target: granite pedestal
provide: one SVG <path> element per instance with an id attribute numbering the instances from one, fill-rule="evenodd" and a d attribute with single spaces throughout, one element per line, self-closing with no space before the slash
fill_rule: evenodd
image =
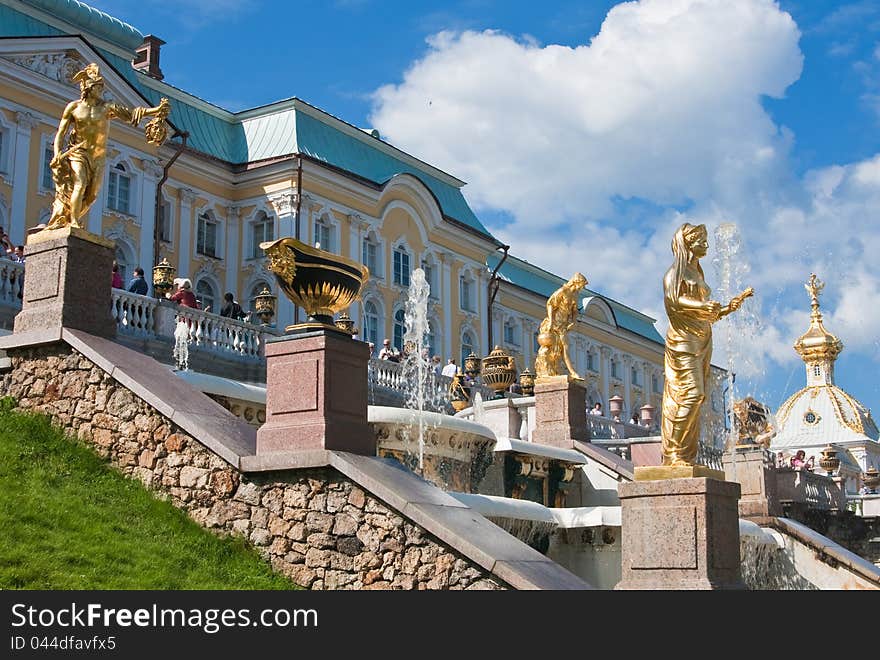
<path id="1" fill-rule="evenodd" d="M 622 522 L 622 577 L 615 590 L 696 590 L 745 589 L 741 578 L 738 504 L 740 484 L 703 477 L 626 482 L 619 486 Z"/>
<path id="2" fill-rule="evenodd" d="M 777 492 L 776 469 L 765 460 L 765 450 L 759 446 L 752 447 L 737 447 L 732 451 L 726 451 L 722 458 L 726 479 L 740 483 L 742 494 L 739 503 L 739 516 L 746 518 L 763 518 L 782 515 L 783 511 Z"/>
<path id="3" fill-rule="evenodd" d="M 586 388 L 582 381 L 573 381 L 567 375 L 544 377 L 536 381 L 534 388 L 535 400 L 535 427 L 531 440 L 537 443 L 565 448 L 572 448 L 574 441 L 589 442 L 590 436 L 587 424 L 586 401 Z"/>
<path id="4" fill-rule="evenodd" d="M 375 440 L 367 423 L 367 407 L 368 393 L 367 370 L 370 352 L 368 345 L 339 332 L 327 329 L 293 334 L 267 342 L 265 350 L 267 368 L 266 421 L 257 432 L 257 454 L 314 449 L 337 450 L 371 456 L 376 454 Z"/>
<path id="5" fill-rule="evenodd" d="M 53 230 L 43 230 L 29 235 L 26 246 L 26 263 L 23 292 L 22 309 L 14 319 L 14 333 L 65 327 L 80 330 L 110 339 L 116 335 L 116 326 L 110 311 L 111 289 L 111 273 L 115 252 L 115 243 L 82 229 L 68 228 Z"/>

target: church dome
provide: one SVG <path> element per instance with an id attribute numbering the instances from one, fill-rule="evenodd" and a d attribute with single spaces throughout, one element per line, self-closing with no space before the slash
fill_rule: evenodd
<path id="1" fill-rule="evenodd" d="M 823 446 L 827 444 L 848 443 L 864 441 L 866 437 L 876 441 L 880 434 L 869 409 L 837 386 L 830 384 L 805 387 L 790 397 L 779 409 L 776 416 L 778 431 L 771 444 L 771 449 L 781 449 L 795 447 Z"/>

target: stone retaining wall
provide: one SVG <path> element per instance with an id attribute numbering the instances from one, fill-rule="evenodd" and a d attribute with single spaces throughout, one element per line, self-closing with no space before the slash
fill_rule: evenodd
<path id="1" fill-rule="evenodd" d="M 243 474 L 190 436 L 79 353 L 63 343 L 43 347 L 8 350 L 13 369 L 2 378 L 2 394 L 14 397 L 20 409 L 45 413 L 66 430 L 92 446 L 126 474 L 135 477 L 188 512 L 192 518 L 208 529 L 247 537 L 272 566 L 303 587 L 313 589 L 505 589 L 509 587 L 402 516 L 331 467 L 256 474 Z"/>

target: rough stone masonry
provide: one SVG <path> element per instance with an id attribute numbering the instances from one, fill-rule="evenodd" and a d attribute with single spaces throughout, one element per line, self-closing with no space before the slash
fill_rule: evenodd
<path id="1" fill-rule="evenodd" d="M 258 474 L 243 474 L 183 431 L 77 351 L 62 343 L 41 347 L 9 350 L 13 368 L 3 378 L 3 394 L 15 398 L 19 409 L 45 413 L 66 430 L 92 446 L 118 468 L 184 509 L 198 523 L 219 533 L 240 535 L 250 540 L 273 567 L 303 587 L 313 589 L 501 589 L 510 588 L 390 508 L 331 467 Z"/>

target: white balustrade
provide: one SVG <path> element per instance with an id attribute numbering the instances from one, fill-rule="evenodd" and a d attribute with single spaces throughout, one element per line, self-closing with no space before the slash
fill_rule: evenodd
<path id="1" fill-rule="evenodd" d="M 7 306 L 20 307 L 22 303 L 22 288 L 24 276 L 24 264 L 6 259 L 0 259 L 0 303 Z"/>
<path id="2" fill-rule="evenodd" d="M 193 346 L 226 354 L 230 354 L 257 359 L 261 358 L 265 329 L 257 326 L 189 307 L 179 306 L 176 311 L 178 318 L 188 323 L 189 340 Z"/>
<path id="3" fill-rule="evenodd" d="M 153 298 L 117 289 L 111 289 L 111 314 L 117 326 L 117 330 L 123 334 L 145 338 L 154 336 L 156 332 L 155 313 L 159 303 Z"/>

